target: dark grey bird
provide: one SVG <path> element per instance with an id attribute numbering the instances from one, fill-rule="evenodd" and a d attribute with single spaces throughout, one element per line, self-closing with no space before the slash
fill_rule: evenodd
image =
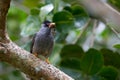
<path id="1" fill-rule="evenodd" d="M 30 52 L 36 56 L 42 59 L 44 59 L 49 63 L 48 59 L 47 59 L 51 53 L 53 48 L 54 43 L 54 39 L 55 27 L 55 23 L 53 23 L 49 21 L 44 21 L 42 25 L 41 26 L 40 30 L 35 34 L 32 40 L 32 44 L 31 47 Z"/>

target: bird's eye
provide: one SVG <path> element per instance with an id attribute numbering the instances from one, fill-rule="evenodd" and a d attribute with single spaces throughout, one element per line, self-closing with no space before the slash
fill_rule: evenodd
<path id="1" fill-rule="evenodd" d="M 48 27 L 50 23 L 46 23 L 45 26 Z"/>

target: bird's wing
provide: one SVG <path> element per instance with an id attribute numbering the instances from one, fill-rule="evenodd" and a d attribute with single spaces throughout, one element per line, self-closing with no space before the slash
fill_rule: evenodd
<path id="1" fill-rule="evenodd" d="M 37 33 L 33 36 L 32 41 L 30 49 L 31 54 L 32 53 L 33 47 L 35 40 L 36 35 Z"/>

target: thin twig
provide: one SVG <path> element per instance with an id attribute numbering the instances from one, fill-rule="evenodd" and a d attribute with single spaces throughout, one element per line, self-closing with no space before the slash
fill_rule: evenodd
<path id="1" fill-rule="evenodd" d="M 118 38 L 119 40 L 120 38 L 120 32 L 119 34 L 116 30 L 115 32 L 115 28 L 114 30 L 111 26 L 110 28 Z"/>
<path id="2" fill-rule="evenodd" d="M 93 24 L 93 28 L 92 33 L 90 37 L 91 41 L 90 39 L 89 47 L 93 47 L 96 34 L 96 29 L 98 25 L 99 21 L 98 20 L 94 20 Z"/>
<path id="3" fill-rule="evenodd" d="M 89 19 L 84 26 L 79 35 L 75 40 L 73 43 L 74 44 L 76 44 L 84 33 L 89 25 L 91 21 L 91 19 Z"/>

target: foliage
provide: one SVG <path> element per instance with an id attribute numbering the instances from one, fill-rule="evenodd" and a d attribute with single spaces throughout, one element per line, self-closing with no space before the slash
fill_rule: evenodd
<path id="1" fill-rule="evenodd" d="M 38 31 L 42 22 L 47 19 L 56 23 L 56 27 L 55 44 L 54 48 L 53 53 L 50 57 L 50 59 L 51 63 L 58 67 L 66 73 L 68 74 L 76 80 L 119 80 L 120 59 L 120 55 L 119 51 L 120 47 L 120 42 L 118 38 L 115 35 L 109 28 L 105 27 L 106 25 L 102 23 L 99 20 L 99 23 L 96 23 L 95 20 L 91 20 L 90 23 L 89 22 L 90 19 L 88 15 L 82 7 L 74 2 L 74 0 L 63 0 L 68 2 L 64 2 L 60 0 L 45 0 L 44 4 L 41 1 L 43 0 L 16 0 L 15 2 L 22 6 L 15 7 L 15 6 L 12 2 L 8 15 L 7 20 L 8 28 L 8 32 L 12 40 L 23 48 L 29 51 L 29 48 L 31 43 L 31 39 L 34 34 Z M 12 68 L 12 70 L 8 68 L 8 72 L 10 70 L 12 71 L 4 74 L 1 72 L 0 76 L 0 80 L 23 80 L 23 78 L 18 70 L 17 71 Z M 120 6 L 117 2 L 119 2 L 120 1 L 109 0 L 111 3 L 117 5 L 120 10 L 119 6 Z M 3 62 L 0 66 L 6 65 Z M 93 25 L 98 24 L 98 27 Z M 8 64 L 7 67 L 11 67 Z M 0 70 L 2 70 L 1 66 Z M 85 24 L 89 23 L 88 25 Z M 6 69 L 5 67 L 2 68 Z"/>
<path id="2" fill-rule="evenodd" d="M 118 9 L 119 11 L 120 9 L 120 5 L 119 4 L 120 0 L 115 1 L 117 0 L 108 0 L 108 2 Z"/>
<path id="3" fill-rule="evenodd" d="M 86 52 L 82 51 L 80 46 L 79 45 L 80 49 L 81 50 L 76 50 L 74 46 L 78 47 L 77 46 L 77 45 L 66 45 L 66 46 L 62 48 L 61 52 L 60 54 L 62 59 L 59 64 L 59 66 L 73 70 L 73 71 L 70 71 L 73 72 L 74 70 L 74 74 L 75 72 L 80 75 L 77 76 L 79 77 L 77 77 L 73 75 L 74 76 L 70 75 L 76 79 L 80 80 L 81 79 L 83 80 L 90 76 L 92 76 L 88 79 L 97 80 L 101 80 L 103 78 L 106 80 L 117 80 L 118 76 L 118 71 L 120 67 L 119 68 L 120 55 L 118 53 L 114 53 L 110 50 L 106 49 L 101 49 L 100 51 L 95 49 L 90 49 Z M 70 50 L 73 49 L 75 50 L 75 52 Z M 68 46 L 69 47 L 65 47 L 67 46 Z M 64 53 L 64 57 L 63 55 Z M 72 73 L 68 73 L 70 74 Z"/>

